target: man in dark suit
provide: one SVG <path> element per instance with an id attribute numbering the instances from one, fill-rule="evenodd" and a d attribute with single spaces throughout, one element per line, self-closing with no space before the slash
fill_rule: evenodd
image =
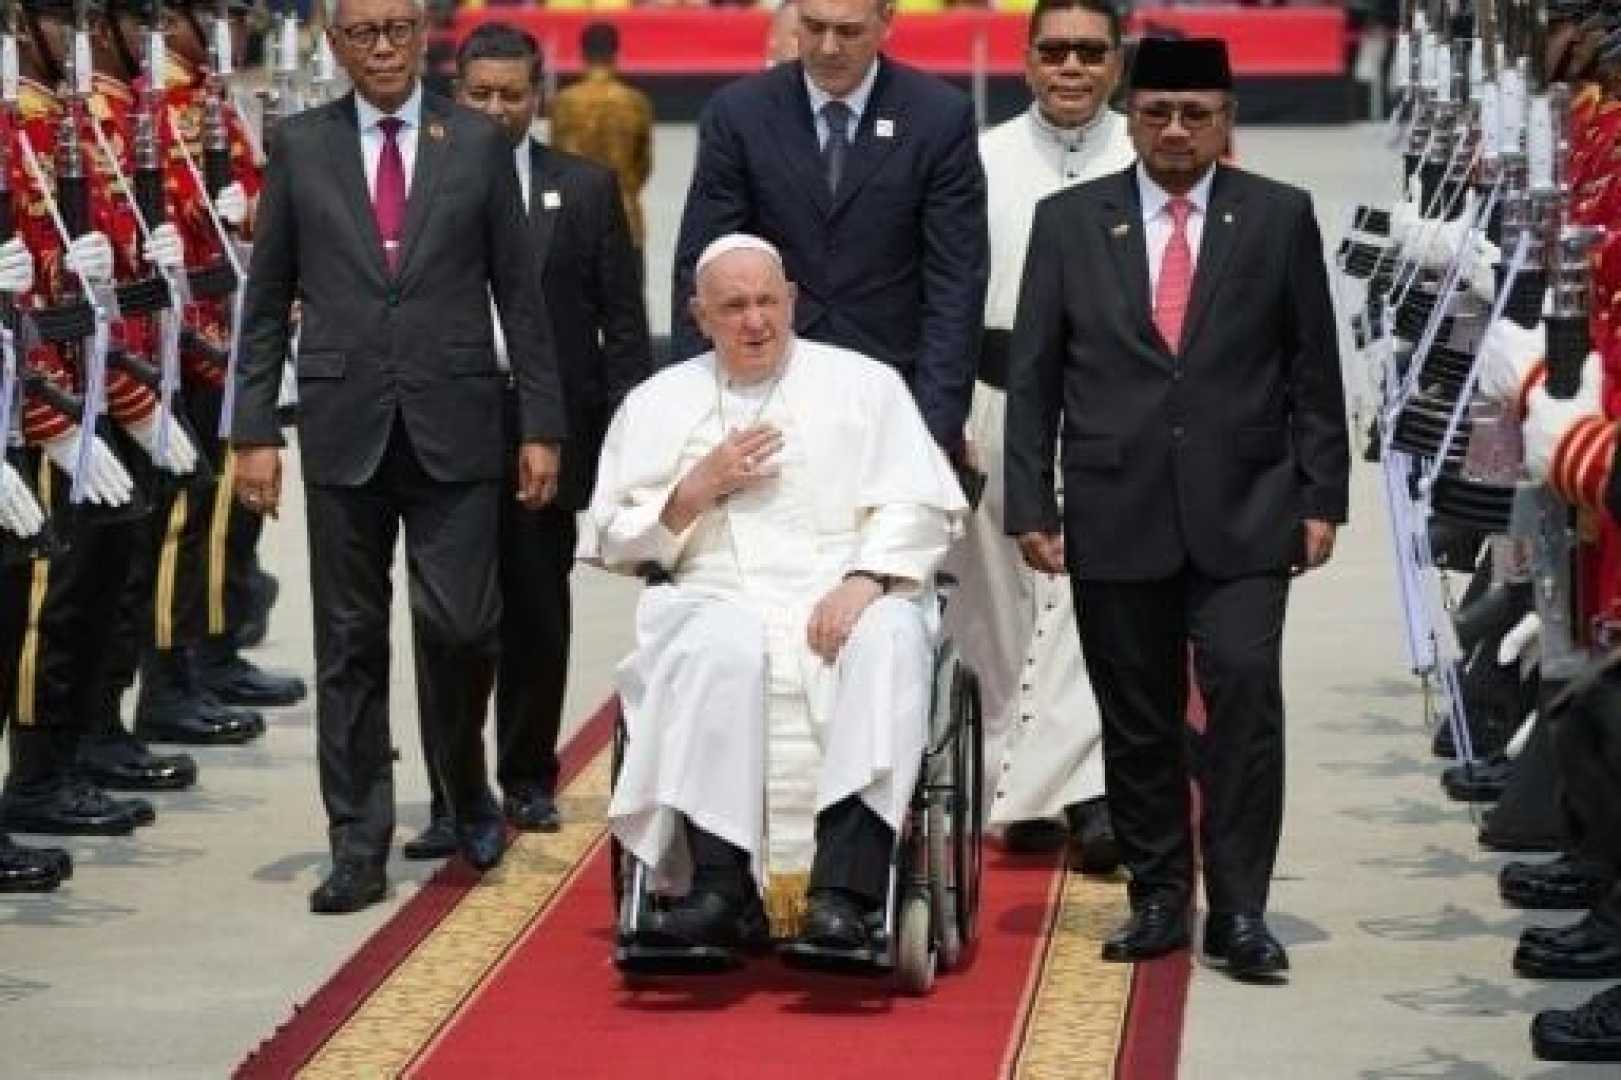
<path id="1" fill-rule="evenodd" d="M 904 375 L 933 435 L 950 453 L 959 451 L 972 392 L 988 270 L 985 186 L 970 99 L 940 81 L 878 54 L 894 13 L 893 0 L 801 0 L 798 31 L 801 58 L 730 85 L 716 94 L 701 119 L 698 159 L 686 201 L 676 254 L 672 360 L 687 359 L 708 349 L 689 314 L 697 256 L 719 236 L 741 231 L 767 239 L 779 249 L 797 291 L 796 332 L 889 362 Z"/>
<path id="2" fill-rule="evenodd" d="M 623 396 L 651 370 L 650 349 L 637 254 L 613 171 L 540 143 L 529 134 L 542 102 L 540 52 L 534 37 L 505 23 L 485 23 L 464 39 L 457 56 L 459 103 L 485 112 L 501 126 L 511 143 L 529 223 L 531 250 L 542 270 L 543 293 L 553 321 L 569 426 L 558 495 L 550 505 L 534 510 L 507 502 L 501 520 L 501 657 L 496 683 L 498 770 L 506 819 L 518 829 L 552 831 L 561 824 L 554 800 L 558 768 L 556 752 L 569 657 L 571 608 L 569 582 L 576 539 L 575 513 L 589 501 L 606 426 Z M 455 840 L 442 790 L 430 772 L 434 796 L 429 829 L 403 846 L 406 858 L 438 858 L 454 852 Z M 516 449 L 518 404 L 515 391 L 508 390 L 508 441 Z M 425 745 L 435 733 L 424 724 Z"/>
<path id="3" fill-rule="evenodd" d="M 1319 233 L 1308 194 L 1217 163 L 1232 132 L 1231 75 L 1222 41 L 1143 41 L 1133 71 L 1128 117 L 1140 160 L 1129 169 L 1050 197 L 1037 209 L 1012 346 L 1007 427 L 1005 524 L 1032 567 L 1072 577 L 1084 656 L 1103 715 L 1107 799 L 1131 882 L 1132 919 L 1103 949 L 1105 959 L 1135 961 L 1186 946 L 1193 870 L 1187 777 L 1196 770 L 1202 789 L 1201 843 L 1209 909 L 1203 948 L 1240 978 L 1275 975 L 1288 959 L 1263 919 L 1283 811 L 1283 719 L 1280 654 L 1289 576 L 1326 563 L 1346 513 L 1349 460 L 1336 336 Z M 1190 648 L 1208 720 L 1194 771 L 1184 733 Z M 1062 413 L 1065 510 L 1062 536 L 1054 494 L 1054 446 Z"/>
<path id="4" fill-rule="evenodd" d="M 518 500 L 537 508 L 553 497 L 565 424 L 556 361 L 508 142 L 488 119 L 421 90 L 417 75 L 423 40 L 421 12 L 414 0 L 340 0 L 328 37 L 356 91 L 278 126 L 265 177 L 246 296 L 233 442 L 237 448 L 237 488 L 248 507 L 273 514 L 281 486 L 276 405 L 294 297 L 301 299 L 299 431 L 308 521 L 318 676 L 319 760 L 335 869 L 310 898 L 315 912 L 353 911 L 382 898 L 394 816 L 388 702 L 390 569 L 399 523 L 404 519 L 417 659 L 419 709 L 438 737 L 430 765 L 444 788 L 464 856 L 481 871 L 499 863 L 506 831 L 485 777 L 480 732 L 499 650 L 498 524 L 508 453 L 502 434 L 505 376 L 496 362 L 491 297 L 500 311 L 519 408 Z"/>

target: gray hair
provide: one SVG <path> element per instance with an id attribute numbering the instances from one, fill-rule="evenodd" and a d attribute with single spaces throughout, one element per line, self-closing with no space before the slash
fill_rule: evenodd
<path id="1" fill-rule="evenodd" d="M 326 26 L 332 27 L 337 25 L 337 16 L 342 0 L 322 0 L 322 5 Z M 425 0 L 413 0 L 413 5 L 420 13 L 425 11 Z"/>

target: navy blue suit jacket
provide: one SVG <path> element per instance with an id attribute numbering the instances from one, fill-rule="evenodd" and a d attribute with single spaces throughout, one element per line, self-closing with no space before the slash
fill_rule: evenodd
<path id="1" fill-rule="evenodd" d="M 698 159 L 685 206 L 676 253 L 673 299 L 673 360 L 686 359 L 709 348 L 688 314 L 696 260 L 711 240 L 736 230 L 756 234 L 779 246 L 798 293 L 795 326 L 800 335 L 855 350 L 895 366 L 907 381 L 933 435 L 948 450 L 959 444 L 975 377 L 988 271 L 986 193 L 970 99 L 953 87 L 906 66 L 881 57 L 879 72 L 856 133 L 837 194 L 829 194 L 802 66 L 795 61 L 730 84 L 715 95 L 701 117 Z"/>

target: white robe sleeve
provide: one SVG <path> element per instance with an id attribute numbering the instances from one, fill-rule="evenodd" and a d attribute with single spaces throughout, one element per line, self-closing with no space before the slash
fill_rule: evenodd
<path id="1" fill-rule="evenodd" d="M 671 532 L 659 519 L 681 476 L 677 475 L 679 452 L 671 452 L 668 441 L 659 446 L 648 446 L 648 440 L 631 437 L 639 427 L 645 432 L 647 417 L 629 400 L 617 412 L 604 438 L 596 488 L 586 514 L 582 516 L 577 558 L 613 572 L 638 576 L 649 561 L 667 570 L 672 569 L 693 529 L 692 525 L 680 535 Z"/>

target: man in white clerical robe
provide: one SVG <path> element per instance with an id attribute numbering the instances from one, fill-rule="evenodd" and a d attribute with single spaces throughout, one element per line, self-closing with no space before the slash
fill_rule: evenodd
<path id="1" fill-rule="evenodd" d="M 868 945 L 866 920 L 885 898 L 895 834 L 916 784 L 927 736 L 936 612 L 929 586 L 967 511 L 957 480 L 895 371 L 862 355 L 793 337 L 793 289 L 772 246 L 752 236 L 717 239 L 700 260 L 693 312 L 715 350 L 662 371 L 628 395 L 608 431 L 581 548 L 581 555 L 619 572 L 668 575 L 668 583 L 649 586 L 637 607 L 635 649 L 616 673 L 628 738 L 608 817 L 617 838 L 653 869 L 656 888 L 686 897 L 655 917 L 647 937 L 660 943 L 732 946 L 763 931 L 761 894 L 796 909 L 803 940 L 836 948 Z"/>
<path id="2" fill-rule="evenodd" d="M 966 435 L 987 482 L 965 539 L 952 553 L 950 566 L 962 584 L 946 616 L 952 636 L 980 679 L 985 711 L 989 823 L 1003 828 L 1010 847 L 1037 846 L 1042 836 L 1063 835 L 1051 821 L 1068 819 L 1072 866 L 1091 872 L 1111 872 L 1119 862 L 1105 804 L 1100 719 L 1080 652 L 1070 585 L 1065 577 L 1037 572 L 1026 565 L 1016 544 L 1002 529 L 1006 360 L 1036 203 L 1065 187 L 1122 170 L 1136 157 L 1123 116 L 1107 107 L 1121 72 L 1120 23 L 1106 0 L 1042 0 L 1033 10 L 1025 75 L 1035 98 L 1027 111 L 981 135 L 980 151 L 987 178 L 991 261 L 980 374 Z"/>

